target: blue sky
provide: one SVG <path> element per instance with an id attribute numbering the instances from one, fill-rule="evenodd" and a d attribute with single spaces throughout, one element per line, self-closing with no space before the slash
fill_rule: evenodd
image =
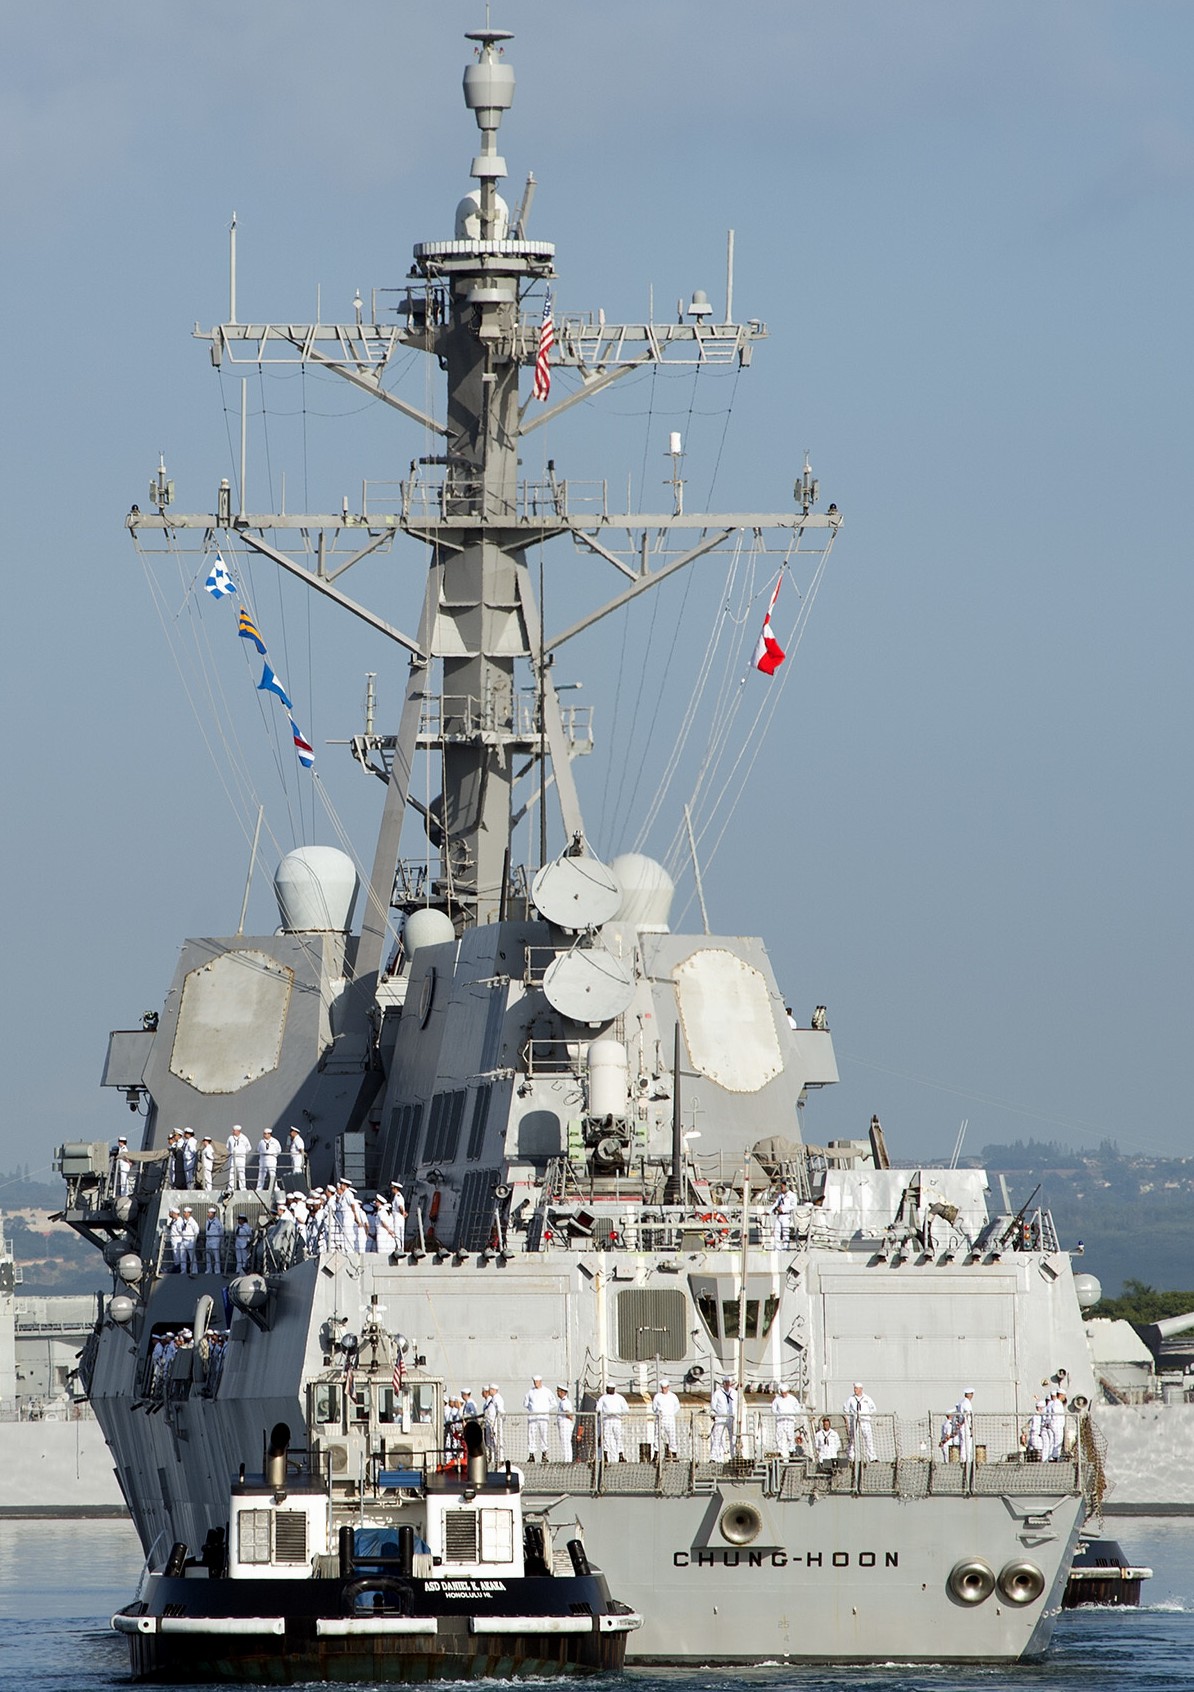
<path id="1" fill-rule="evenodd" d="M 534 230 L 558 244 L 557 305 L 632 321 L 702 286 L 721 308 L 726 228 L 736 229 L 735 313 L 765 319 L 771 333 L 742 379 L 635 378 L 527 440 L 528 476 L 550 455 L 570 478 L 602 477 L 659 509 L 669 430 L 684 429 L 690 504 L 782 510 L 805 452 L 847 521 L 762 750 L 705 877 L 714 928 L 762 935 L 798 1012 L 828 1004 L 843 1082 L 809 1104 L 809 1138 L 859 1134 L 877 1110 L 896 1156 L 947 1156 L 966 1117 L 967 1149 L 1024 1136 L 1185 1155 L 1190 1149 L 1183 1061 L 1191 1003 L 1189 630 L 1193 619 L 1189 529 L 1194 13 L 1185 3 L 948 3 L 560 4 L 507 0 L 493 20 L 515 31 L 516 104 L 501 133 L 513 192 L 535 170 Z M 4 621 L 7 937 L 3 1164 L 45 1168 L 53 1143 L 122 1131 L 124 1104 L 97 1089 L 108 1031 L 160 1003 L 184 935 L 234 930 L 258 801 L 277 850 L 331 833 L 253 690 L 223 607 L 197 603 L 183 564 L 151 590 L 121 521 L 164 451 L 183 510 L 210 509 L 219 477 L 235 473 L 238 393 L 189 333 L 225 315 L 227 222 L 238 212 L 240 315 L 301 320 L 349 316 L 354 291 L 401 284 L 414 241 L 449 234 L 477 134 L 458 91 L 478 5 L 320 7 L 300 0 L 176 7 L 56 3 L 5 15 L 0 56 L 0 204 L 5 222 L 7 611 Z M 724 585 L 724 562 L 709 560 L 628 625 L 614 618 L 561 659 L 560 679 L 583 679 L 601 745 L 578 775 L 598 850 L 624 848 L 675 735 Z M 336 810 L 368 857 L 380 793 L 332 742 L 358 729 L 364 672 L 378 671 L 382 716 L 397 710 L 402 680 L 392 647 L 254 565 L 252 595 Z M 423 439 L 401 419 L 365 417 L 349 390 L 294 377 L 254 385 L 250 485 L 297 508 L 333 509 L 369 477 L 399 477 Z M 413 546 L 343 584 L 401 625 L 414 626 L 422 560 Z M 235 779 L 204 700 L 192 711 L 170 645 L 197 637 L 236 726 Z M 546 555 L 549 628 L 611 589 L 592 562 L 566 548 Z M 275 922 L 267 879 L 258 878 L 249 928 Z M 401 390 L 419 404 L 439 398 L 413 367 Z"/>

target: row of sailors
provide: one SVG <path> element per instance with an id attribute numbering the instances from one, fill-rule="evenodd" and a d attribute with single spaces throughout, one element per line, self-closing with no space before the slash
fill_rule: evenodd
<path id="1" fill-rule="evenodd" d="M 837 1419 L 845 1438 L 828 1414 L 816 1418 L 789 1386 L 780 1384 L 771 1400 L 771 1445 L 784 1462 L 812 1456 L 820 1464 L 875 1458 L 875 1402 L 856 1382 Z M 595 1405 L 597 1435 L 605 1462 L 626 1462 L 626 1426 L 647 1436 L 653 1460 L 676 1460 L 680 1454 L 680 1400 L 667 1380 L 662 1380 L 650 1403 L 650 1418 L 633 1411 L 625 1395 L 607 1383 Z M 550 1390 L 537 1375 L 525 1399 L 528 1462 L 548 1461 L 549 1435 L 555 1461 L 572 1462 L 578 1437 L 575 1409 L 563 1383 Z M 1066 1394 L 1058 1388 L 1047 1400 L 1041 1399 L 1020 1438 L 1028 1460 L 1062 1460 L 1075 1431 L 1067 1422 Z M 731 1376 L 714 1385 L 709 1406 L 711 1418 L 709 1457 L 712 1462 L 728 1462 L 733 1453 L 739 1394 Z M 957 1441 L 961 1461 L 970 1462 L 975 1456 L 973 1388 L 967 1388 L 947 1417 L 942 1436 L 942 1454 L 947 1456 L 947 1441 Z M 751 1408 L 751 1421 L 758 1423 L 758 1411 Z M 469 1415 L 467 1395 L 461 1415 Z"/>
<path id="2" fill-rule="evenodd" d="M 190 1206 L 170 1207 L 165 1230 L 170 1262 L 162 1268 L 192 1275 L 225 1273 L 234 1259 L 234 1273 L 241 1276 L 252 1267 L 282 1268 L 305 1257 L 331 1252 L 392 1254 L 405 1251 L 406 1206 L 401 1183 L 393 1182 L 388 1196 L 379 1192 L 373 1201 L 362 1202 L 346 1180 L 311 1193 L 293 1193 L 277 1200 L 273 1213 L 256 1226 L 243 1216 L 229 1235 L 218 1206 L 210 1206 L 202 1226 Z"/>
<path id="3" fill-rule="evenodd" d="M 218 1185 L 234 1190 L 248 1190 L 248 1168 L 254 1150 L 250 1138 L 238 1123 L 221 1149 L 211 1136 L 196 1137 L 191 1127 L 171 1131 L 166 1144 L 166 1183 L 173 1189 L 211 1190 Z M 307 1149 L 298 1128 L 291 1126 L 285 1144 L 267 1127 L 257 1145 L 255 1164 L 255 1190 L 267 1190 L 276 1184 L 279 1174 L 303 1175 Z M 120 1136 L 111 1158 L 111 1185 L 115 1197 L 131 1197 L 135 1183 L 136 1164 L 125 1136 Z"/>
<path id="4" fill-rule="evenodd" d="M 197 1359 L 203 1379 L 203 1394 L 212 1398 L 216 1395 L 223 1369 L 228 1333 L 218 1329 L 207 1329 L 196 1348 L 190 1327 L 184 1327 L 176 1332 L 165 1331 L 157 1337 L 150 1353 L 145 1397 L 152 1402 L 160 1402 L 168 1396 L 167 1389 L 172 1377 L 185 1373 L 186 1380 L 193 1379 Z M 175 1363 L 180 1354 L 184 1360 L 182 1366 Z"/>

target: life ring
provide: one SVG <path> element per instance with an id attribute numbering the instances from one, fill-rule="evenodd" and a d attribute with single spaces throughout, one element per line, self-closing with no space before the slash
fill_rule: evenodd
<path id="1" fill-rule="evenodd" d="M 729 1236 L 729 1224 L 728 1217 L 723 1213 L 716 1211 L 699 1214 L 698 1220 L 703 1224 L 710 1225 L 710 1231 L 706 1236 L 706 1243 L 712 1244 L 715 1238 L 725 1241 Z"/>
<path id="2" fill-rule="evenodd" d="M 355 1579 L 345 1584 L 342 1589 L 342 1602 L 347 1615 L 357 1614 L 358 1601 L 368 1594 L 375 1594 L 375 1600 L 369 1607 L 374 1610 L 379 1609 L 384 1613 L 410 1614 L 411 1594 L 410 1589 L 394 1579 L 383 1576 L 367 1576 Z M 377 1596 L 383 1600 L 379 1607 L 376 1602 Z"/>

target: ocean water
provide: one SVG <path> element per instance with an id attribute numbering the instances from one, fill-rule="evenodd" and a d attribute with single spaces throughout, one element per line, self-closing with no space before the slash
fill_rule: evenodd
<path id="1" fill-rule="evenodd" d="M 1131 1560 L 1154 1567 L 1140 1610 L 1086 1609 L 1063 1615 L 1049 1659 L 1042 1663 L 1009 1669 L 886 1665 L 864 1669 L 767 1667 L 723 1673 L 687 1670 L 630 1672 L 619 1681 L 585 1683 L 599 1692 L 720 1692 L 739 1686 L 775 1692 L 1055 1692 L 1194 1692 L 1194 1521 L 1135 1518 L 1108 1524 Z M 31 1522 L 0 1520 L 0 1692 L 100 1692 L 130 1685 L 124 1643 L 107 1627 L 110 1614 L 132 1596 L 140 1571 L 141 1555 L 131 1528 L 112 1522 Z"/>

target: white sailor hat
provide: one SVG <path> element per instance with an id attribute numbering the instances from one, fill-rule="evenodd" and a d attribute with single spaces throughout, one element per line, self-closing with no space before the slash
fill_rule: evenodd
<path id="1" fill-rule="evenodd" d="M 670 1382 L 667 1378 L 660 1381 L 660 1389 L 666 1389 L 670 1387 Z"/>
<path id="2" fill-rule="evenodd" d="M 539 1374 L 532 1374 L 532 1382 L 542 1382 L 543 1377 Z"/>
<path id="3" fill-rule="evenodd" d="M 208 1207 L 208 1215 L 218 1215 L 218 1208 L 213 1205 Z"/>
<path id="4" fill-rule="evenodd" d="M 186 1126 L 183 1131 L 184 1135 L 193 1135 L 194 1131 L 190 1126 Z"/>
<path id="5" fill-rule="evenodd" d="M 118 1137 L 118 1144 L 127 1144 L 127 1137 L 122 1135 Z"/>
<path id="6" fill-rule="evenodd" d="M 209 1135 L 205 1135 L 202 1137 L 203 1143 L 211 1143 L 213 1137 Z"/>
<path id="7" fill-rule="evenodd" d="M 189 1204 L 183 1207 L 183 1214 L 189 1214 L 192 1212 L 192 1208 Z"/>
<path id="8" fill-rule="evenodd" d="M 567 1393 L 567 1387 L 561 1383 L 557 1383 L 556 1388 L 556 1392 Z"/>
<path id="9" fill-rule="evenodd" d="M 272 1134 L 272 1129 L 267 1126 L 264 1130 L 263 1137 L 270 1137 Z"/>
<path id="10" fill-rule="evenodd" d="M 288 1131 L 291 1134 L 298 1134 L 299 1131 L 297 1127 L 291 1124 Z"/>

